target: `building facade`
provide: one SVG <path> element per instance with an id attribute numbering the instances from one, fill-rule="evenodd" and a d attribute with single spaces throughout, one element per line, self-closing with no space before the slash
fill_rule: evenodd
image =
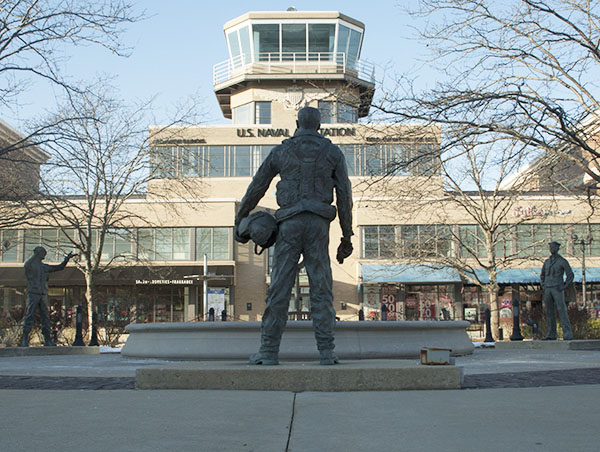
<path id="1" fill-rule="evenodd" d="M 479 323 L 481 310 L 486 303 L 485 275 L 476 265 L 486 258 L 484 231 L 458 207 L 447 200 L 439 168 L 440 130 L 433 127 L 413 127 L 366 122 L 375 90 L 374 67 L 362 59 L 361 48 L 366 27 L 361 22 L 337 12 L 249 12 L 223 26 L 230 57 L 214 66 L 214 91 L 227 124 L 173 128 L 150 127 L 153 150 L 153 169 L 159 177 L 149 183 L 148 196 L 130 201 L 129 206 L 147 219 L 136 226 L 113 231 L 103 246 L 105 260 L 115 260 L 98 281 L 99 310 L 104 319 L 131 322 L 162 322 L 207 320 L 210 309 L 236 320 L 260 320 L 270 279 L 270 254 L 255 255 L 252 243 L 243 245 L 233 241 L 233 226 L 238 204 L 258 167 L 273 147 L 295 132 L 297 111 L 304 106 L 317 107 L 323 115 L 321 133 L 340 147 L 345 155 L 354 193 L 354 254 L 342 264 L 332 261 L 336 313 L 340 320 L 358 320 L 361 309 L 366 319 L 407 320 L 467 319 Z M 518 292 L 522 300 L 540 303 L 539 272 L 550 239 L 563 242 L 562 254 L 569 258 L 581 282 L 582 248 L 572 235 L 597 237 L 600 221 L 583 199 L 530 192 L 513 198 L 503 226 L 502 253 L 520 256 L 498 272 L 498 284 Z M 30 226 L 0 229 L 0 309 L 6 312 L 25 303 L 25 282 L 23 264 L 37 245 L 49 248 L 48 262 L 58 262 L 70 250 L 65 235 L 75 231 Z M 74 265 L 50 278 L 50 302 L 67 313 L 83 301 L 85 291 L 82 273 Z M 585 243 L 588 300 L 598 303 L 600 294 L 600 240 Z M 301 268 L 290 304 L 290 318 L 310 318 L 310 283 Z M 275 180 L 257 208 L 275 211 Z M 330 255 L 334 255 L 342 233 L 336 218 L 331 226 Z M 472 279 L 452 267 L 451 260 L 463 257 L 471 269 Z M 183 178 L 188 186 L 186 199 L 173 195 L 167 203 L 164 197 L 177 192 Z M 397 186 L 411 187 L 412 196 L 398 195 Z M 512 298 L 507 295 L 501 305 L 508 309 Z"/>

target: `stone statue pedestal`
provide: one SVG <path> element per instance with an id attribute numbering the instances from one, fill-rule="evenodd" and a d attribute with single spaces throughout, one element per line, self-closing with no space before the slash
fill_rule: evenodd
<path id="1" fill-rule="evenodd" d="M 260 342 L 260 322 L 181 322 L 177 323 L 159 323 L 131 324 L 126 327 L 129 336 L 121 354 L 127 357 L 186 360 L 245 360 L 258 349 Z M 418 358 L 423 347 L 438 347 L 450 349 L 453 356 L 473 353 L 474 347 L 466 331 L 469 321 L 368 321 L 336 322 L 335 331 L 336 353 L 340 359 L 363 359 Z M 319 360 L 311 321 L 289 321 L 283 335 L 279 356 L 280 360 Z"/>

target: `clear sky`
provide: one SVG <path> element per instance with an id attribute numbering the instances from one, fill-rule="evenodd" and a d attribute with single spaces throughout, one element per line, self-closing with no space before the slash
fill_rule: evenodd
<path id="1" fill-rule="evenodd" d="M 424 54 L 422 46 L 414 39 L 413 20 L 405 11 L 404 7 L 415 2 L 386 0 L 381 1 L 349 0 L 344 1 L 292 0 L 286 2 L 256 0 L 251 2 L 236 0 L 215 1 L 185 0 L 149 0 L 136 2 L 138 9 L 146 11 L 148 18 L 130 26 L 122 38 L 125 45 L 132 47 L 131 57 L 123 58 L 112 55 L 103 49 L 90 47 L 78 49 L 66 48 L 65 52 L 71 57 L 62 63 L 62 73 L 75 80 L 90 80 L 100 73 L 113 77 L 112 83 L 125 101 L 144 100 L 156 96 L 156 114 L 158 118 L 175 103 L 194 95 L 200 102 L 205 123 L 228 123 L 222 116 L 213 92 L 212 66 L 228 58 L 223 28 L 225 22 L 249 11 L 284 10 L 293 5 L 299 10 L 336 10 L 364 22 L 366 29 L 361 58 L 375 64 L 377 80 L 390 87 L 395 74 L 410 72 L 419 67 Z M 17 128 L 26 127 L 23 122 L 54 108 L 55 103 L 53 88 L 42 83 L 37 83 L 19 98 L 20 105 L 10 109 L 0 108 L 0 118 Z M 378 85 L 376 94 L 382 91 Z"/>

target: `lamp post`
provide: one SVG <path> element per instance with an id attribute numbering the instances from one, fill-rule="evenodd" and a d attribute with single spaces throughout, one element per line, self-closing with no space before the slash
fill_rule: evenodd
<path id="1" fill-rule="evenodd" d="M 585 273 L 586 267 L 585 255 L 586 245 L 591 244 L 593 238 L 589 235 L 585 236 L 586 237 L 579 238 L 577 234 L 573 233 L 572 235 L 573 245 L 581 245 L 582 257 L 582 300 L 583 308 L 587 309 L 586 281 L 586 277 Z"/>

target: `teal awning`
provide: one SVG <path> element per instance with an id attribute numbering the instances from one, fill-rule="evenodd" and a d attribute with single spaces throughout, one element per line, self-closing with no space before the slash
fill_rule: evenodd
<path id="1" fill-rule="evenodd" d="M 361 264 L 362 283 L 456 283 L 460 283 L 461 279 L 457 271 L 448 267 L 433 268 L 422 265 L 383 265 Z"/>
<path id="2" fill-rule="evenodd" d="M 515 283 L 522 284 L 540 284 L 540 280 L 541 266 L 538 268 L 512 269 L 503 270 L 498 273 L 497 280 L 499 284 L 511 284 Z M 586 267 L 586 282 L 600 282 L 600 267 Z M 481 282 L 485 284 L 489 284 L 489 275 L 484 269 L 476 269 L 475 272 Z M 575 283 L 582 283 L 582 269 L 578 267 L 574 267 L 573 270 Z"/>
<path id="3" fill-rule="evenodd" d="M 600 267 L 587 267 L 585 272 L 586 276 L 586 283 L 600 282 Z M 582 268 L 573 268 L 574 275 L 574 281 L 578 283 L 582 282 Z"/>
<path id="4" fill-rule="evenodd" d="M 497 276 L 497 282 L 500 284 L 512 284 L 516 283 L 521 284 L 540 284 L 540 276 L 541 268 L 538 269 L 534 268 L 527 268 L 523 269 L 508 269 L 500 271 Z M 484 284 L 489 284 L 489 275 L 487 271 L 483 269 L 474 269 L 475 275 L 480 282 Z"/>
<path id="5" fill-rule="evenodd" d="M 373 264 L 361 264 L 362 283 L 399 283 L 408 284 L 431 283 L 463 283 L 457 271 L 449 267 L 438 267 L 434 268 L 423 265 L 415 265 L 401 264 L 395 265 Z M 541 266 L 537 268 L 509 269 L 500 271 L 497 276 L 498 284 L 540 284 L 540 278 Z M 600 267 L 586 267 L 586 283 L 600 283 Z M 475 269 L 474 272 L 480 282 L 484 284 L 489 284 L 489 274 L 483 269 Z M 577 267 L 573 269 L 575 283 L 582 283 L 582 269 Z M 468 284 L 468 281 L 463 281 Z"/>

